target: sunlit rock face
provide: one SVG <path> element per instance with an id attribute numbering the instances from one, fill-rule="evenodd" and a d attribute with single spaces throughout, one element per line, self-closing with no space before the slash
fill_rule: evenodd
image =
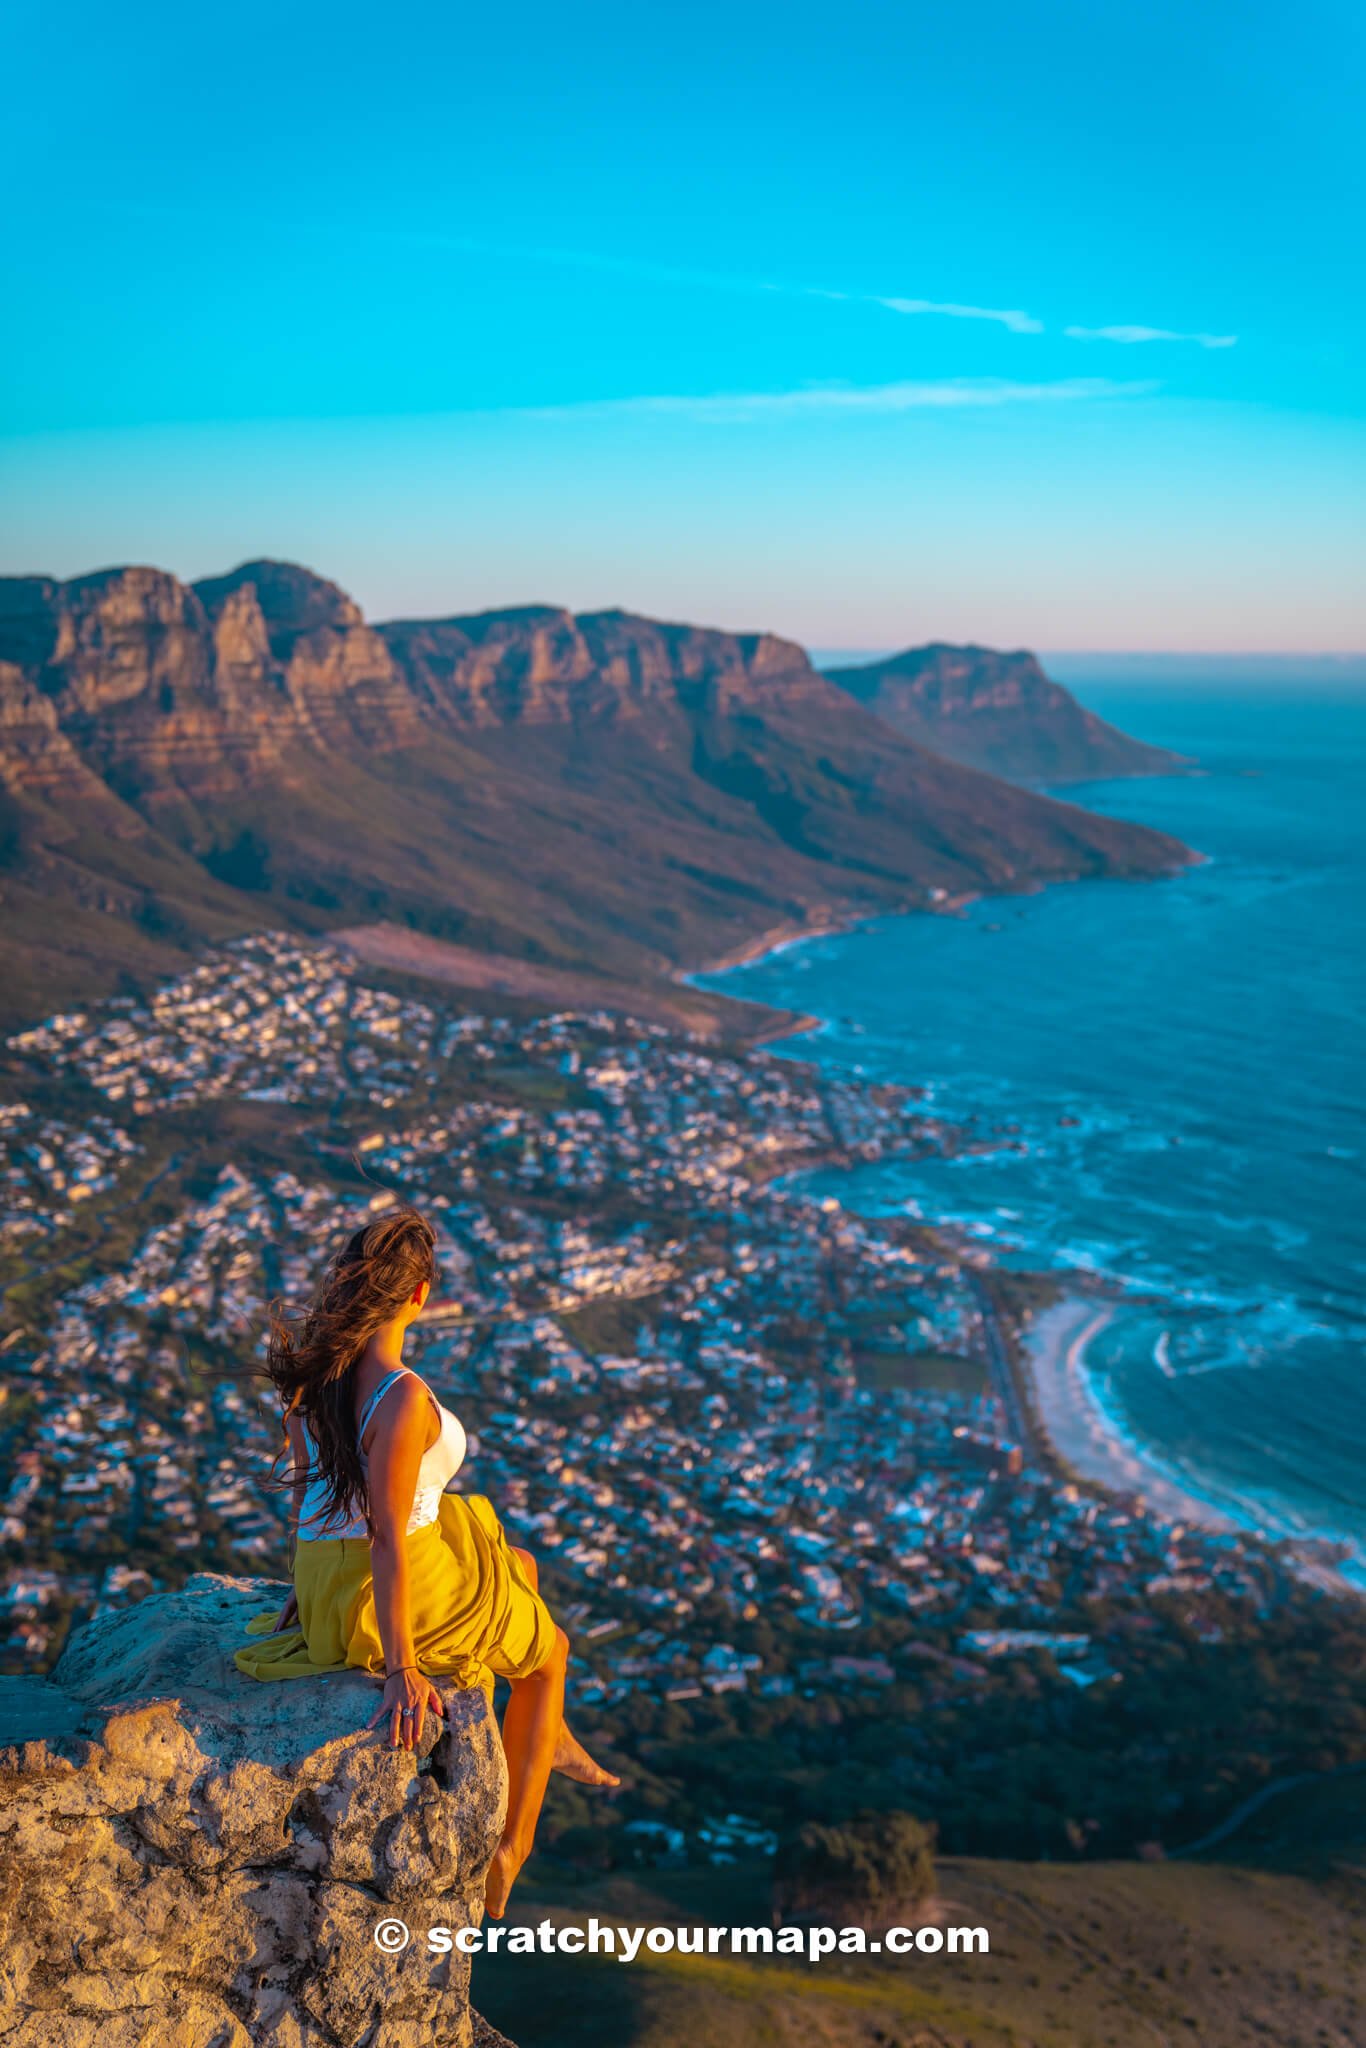
<path id="1" fill-rule="evenodd" d="M 393 1750 L 365 1725 L 377 1702 L 376 1684 L 358 1673 L 263 1684 L 240 1675 L 231 1660 L 247 1619 L 284 1596 L 281 1586 L 201 1574 L 186 1587 L 90 1622 L 74 1636 L 51 1681 L 0 1679 L 0 2036 L 10 2048 L 361 2048 L 467 2048 L 500 2040 L 469 2008 L 469 1959 L 427 1954 L 425 1929 L 476 1925 L 482 1916 L 482 1884 L 505 1817 L 506 1771 L 498 1731 L 481 1692 L 443 1692 L 448 1716 L 418 1755 Z M 386 1916 L 408 1922 L 415 1939 L 396 1956 L 380 1952 L 373 1931 Z"/>

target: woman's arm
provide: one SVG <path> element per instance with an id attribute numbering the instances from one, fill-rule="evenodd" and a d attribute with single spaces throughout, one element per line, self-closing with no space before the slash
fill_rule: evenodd
<path id="1" fill-rule="evenodd" d="M 421 1381 L 408 1374 L 388 1393 L 376 1417 L 368 1453 L 368 1480 L 372 1567 L 376 1617 L 388 1675 L 381 1705 L 369 1726 L 391 1717 L 391 1745 L 412 1748 L 421 1736 L 426 1710 L 442 1713 L 440 1698 L 416 1667 L 410 1607 L 407 1532 L 421 1462 L 430 1428 L 431 1399 Z"/>

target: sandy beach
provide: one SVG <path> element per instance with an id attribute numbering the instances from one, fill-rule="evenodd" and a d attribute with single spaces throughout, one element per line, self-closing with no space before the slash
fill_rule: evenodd
<path id="1" fill-rule="evenodd" d="M 767 928 L 723 953 L 696 966 L 679 969 L 675 978 L 689 985 L 694 976 L 720 974 L 757 961 L 812 939 L 831 936 L 869 920 L 869 914 L 845 913 L 831 910 L 813 911 L 809 919 L 781 924 Z"/>
<path id="2" fill-rule="evenodd" d="M 1305 1541 L 1266 1523 L 1246 1509 L 1225 1508 L 1192 1489 L 1178 1471 L 1125 1436 L 1104 1409 L 1087 1373 L 1086 1349 L 1114 1318 L 1114 1308 L 1093 1298 L 1070 1296 L 1040 1314 L 1025 1334 L 1023 1346 L 1036 1422 L 1059 1457 L 1081 1478 L 1114 1492 L 1134 1495 L 1152 1512 L 1166 1519 L 1196 1524 L 1218 1532 L 1250 1532 L 1287 1543 L 1297 1573 L 1308 1582 L 1339 1597 L 1361 1597 L 1366 1590 L 1353 1572 L 1336 1569 Z"/>
<path id="3" fill-rule="evenodd" d="M 1176 1475 L 1120 1437 L 1098 1403 L 1086 1372 L 1086 1348 L 1113 1319 L 1114 1309 L 1102 1302 L 1072 1295 L 1039 1314 L 1027 1332 L 1024 1345 L 1037 1421 L 1059 1457 L 1079 1476 L 1113 1491 L 1139 1495 L 1152 1512 L 1227 1532 L 1243 1525 L 1233 1516 L 1188 1490 Z"/>

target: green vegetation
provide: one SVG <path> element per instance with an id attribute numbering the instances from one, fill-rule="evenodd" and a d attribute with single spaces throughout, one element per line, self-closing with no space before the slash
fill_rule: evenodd
<path id="1" fill-rule="evenodd" d="M 649 1326 L 660 1296 L 652 1294 L 631 1298 L 615 1296 L 590 1301 L 580 1308 L 554 1318 L 572 1341 L 592 1357 L 627 1356 L 635 1354 L 637 1335 L 642 1326 Z"/>
<path id="2" fill-rule="evenodd" d="M 854 1354 L 855 1372 L 860 1384 L 873 1388 L 901 1387 L 914 1391 L 944 1391 L 970 1396 L 982 1394 L 988 1386 L 988 1373 L 983 1361 L 941 1350 L 929 1349 L 901 1354 L 856 1350 Z"/>
<path id="3" fill-rule="evenodd" d="M 895 1924 L 934 1891 L 935 1876 L 932 1852 L 933 1831 L 908 1812 L 889 1812 L 857 1814 L 841 1824 L 808 1823 L 779 1847 L 775 1865 L 775 1894 L 786 1918 L 797 1912 L 838 1922 L 876 1914 L 883 1924 Z"/>
<path id="4" fill-rule="evenodd" d="M 1240 1823 L 1231 1835 L 1193 1860 L 1209 1865 L 1235 1861 L 1246 1866 L 1319 1878 L 1351 1878 L 1366 1883 L 1366 1766 L 1355 1765 L 1313 1781 L 1292 1780 Z"/>
<path id="5" fill-rule="evenodd" d="M 997 1626 L 996 1612 L 985 1599 L 944 1625 L 930 1608 L 910 1618 L 888 1614 L 836 1638 L 772 1606 L 746 1620 L 703 1608 L 696 1617 L 696 1639 L 724 1640 L 800 1680 L 789 1695 L 721 1694 L 674 1702 L 635 1692 L 606 1711 L 582 1710 L 584 1738 L 609 1747 L 631 1788 L 632 1809 L 694 1831 L 710 1816 L 734 1811 L 786 1838 L 811 1822 L 840 1827 L 854 1811 L 914 1812 L 934 1822 L 943 1852 L 1073 1860 L 1142 1854 L 1152 1842 L 1175 1848 L 1198 1839 L 1261 1787 L 1294 1773 L 1335 1771 L 1366 1754 L 1366 1610 L 1303 1590 L 1263 1617 L 1225 1598 L 1207 1596 L 1198 1630 L 1179 1595 L 1158 1594 L 1139 1610 L 1129 1602 L 1059 1603 L 1048 1625 L 1104 1640 L 1115 1675 L 1079 1688 L 1044 1651 L 1000 1660 L 965 1658 L 957 1650 L 961 1629 Z M 838 1685 L 818 1677 L 833 1656 L 887 1659 L 894 1682 Z M 556 1788 L 542 1831 L 549 1849 L 588 1812 Z M 630 1838 L 601 1823 L 594 1854 L 619 1866 L 635 1859 Z"/>

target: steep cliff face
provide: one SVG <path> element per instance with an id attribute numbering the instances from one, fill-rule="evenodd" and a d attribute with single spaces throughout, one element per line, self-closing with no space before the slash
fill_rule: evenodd
<path id="1" fill-rule="evenodd" d="M 821 692 L 823 687 L 800 647 L 770 636 L 736 634 L 656 622 L 620 612 L 579 615 L 541 607 L 440 621 L 394 622 L 379 629 L 400 666 L 432 709 L 470 727 L 588 723 L 679 712 L 742 699 L 756 701 L 773 693 Z"/>
<path id="2" fill-rule="evenodd" d="M 0 599 L 0 647 L 24 667 L 28 682 L 52 704 L 60 730 L 100 779 L 122 795 L 139 795 L 156 784 L 200 781 L 220 749 L 223 726 L 239 709 L 216 701 L 206 620 L 194 594 L 164 572 L 138 568 L 103 572 L 64 584 L 33 581 L 7 587 Z"/>
<path id="3" fill-rule="evenodd" d="M 613 722 L 826 691 L 799 648 L 775 638 L 659 624 L 618 612 L 583 616 L 537 607 L 442 621 L 397 622 L 374 630 L 339 587 L 293 565 L 253 561 L 225 576 L 186 587 L 164 572 L 141 568 L 113 570 L 62 584 L 44 578 L 0 581 L 0 772 L 11 785 L 59 803 L 101 779 L 134 801 L 202 800 L 318 772 L 317 755 L 363 756 L 419 747 L 437 731 Z"/>
<path id="4" fill-rule="evenodd" d="M 190 587 L 153 568 L 115 569 L 64 584 L 41 578 L 0 580 L 0 888 L 7 915 L 0 1006 L 22 1018 L 43 1002 L 79 1001 L 124 972 L 179 966 L 198 940 L 273 922 L 316 930 L 386 919 L 468 947 L 639 981 L 713 957 L 773 926 L 1076 875 L 1163 873 L 1181 864 L 1185 851 L 1158 833 L 1049 802 L 912 745 L 779 638 L 650 621 L 617 611 L 577 616 L 547 607 L 372 628 L 342 590 L 301 567 L 260 561 Z"/>
<path id="5" fill-rule="evenodd" d="M 229 577 L 191 589 L 157 569 L 116 569 L 62 584 L 38 578 L 0 581 L 0 650 L 25 689 L 50 703 L 57 729 L 92 773 L 128 801 L 150 804 L 207 800 L 304 773 L 303 749 L 386 749 L 417 743 L 422 728 L 416 705 L 382 641 L 343 594 L 307 572 L 270 564 L 249 564 Z M 28 777 L 32 792 L 61 803 L 71 787 L 50 760 L 47 773 Z M 8 747 L 0 773 L 14 775 Z"/>
<path id="6" fill-rule="evenodd" d="M 377 1694 L 359 1674 L 264 1685 L 240 1676 L 230 1662 L 246 1619 L 282 1595 L 282 1587 L 207 1576 L 79 1630 L 51 1681 L 0 1680 L 0 2035 L 16 2048 L 353 2048 L 382 2041 L 384 2048 L 468 2048 L 501 2040 L 470 2012 L 468 1958 L 429 1956 L 423 1937 L 393 1956 L 375 1946 L 376 1923 L 397 1916 L 424 1937 L 427 1926 L 470 1927 L 482 1917 L 482 1882 L 502 1825 L 507 1781 L 499 1737 L 481 1693 L 446 1693 L 446 1728 L 418 1758 L 362 1732 Z"/>
<path id="7" fill-rule="evenodd" d="M 907 738 L 964 764 L 1019 782 L 1060 782 L 1180 772 L 1191 765 L 1184 757 L 1131 738 L 1081 706 L 1069 692 L 1046 675 L 1036 657 L 1025 651 L 1006 653 L 982 647 L 932 644 L 864 666 L 829 670 L 829 678 Z"/>
<path id="8" fill-rule="evenodd" d="M 214 624 L 220 674 L 227 661 L 247 675 L 257 691 L 256 704 L 273 714 L 282 754 L 301 741 L 324 750 L 383 752 L 421 742 L 423 722 L 412 692 L 379 633 L 367 625 L 358 606 L 339 587 L 294 565 L 260 561 L 245 564 L 227 576 L 196 583 L 193 592 Z"/>
<path id="9" fill-rule="evenodd" d="M 26 670 L 11 661 L 0 661 L 0 782 L 9 793 L 62 807 L 92 804 L 105 820 L 108 829 L 134 836 L 142 829 L 138 820 L 122 811 L 100 778 L 84 759 L 60 724 L 56 705 Z"/>

